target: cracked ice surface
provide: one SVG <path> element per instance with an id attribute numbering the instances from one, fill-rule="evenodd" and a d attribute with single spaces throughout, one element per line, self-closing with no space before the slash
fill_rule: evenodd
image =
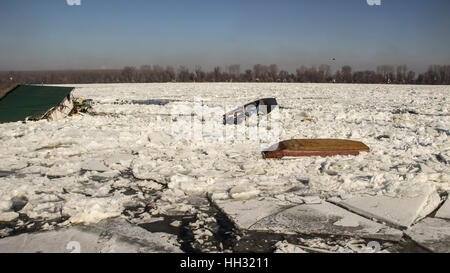
<path id="1" fill-rule="evenodd" d="M 374 218 L 402 228 L 407 228 L 415 222 L 425 217 L 434 211 L 439 206 L 441 199 L 432 186 L 425 184 L 428 189 L 424 189 L 417 197 L 410 197 L 394 198 L 387 196 L 369 196 L 355 197 L 345 200 L 329 200 L 333 202 L 369 218 Z"/>
<path id="2" fill-rule="evenodd" d="M 319 204 L 304 204 L 288 207 L 282 205 L 284 204 L 271 200 L 264 199 L 246 202 L 240 201 L 222 201 L 217 204 L 234 222 L 240 228 L 257 231 L 267 231 L 285 234 L 318 234 L 341 235 L 354 235 L 367 238 L 372 238 L 392 240 L 399 240 L 403 236 L 402 232 L 382 225 L 347 211 L 330 203 L 324 201 Z"/>
<path id="3" fill-rule="evenodd" d="M 86 227 L 78 226 L 56 231 L 51 231 L 40 233 L 26 234 L 0 239 L 0 253 L 68 253 L 74 251 L 77 253 L 136 253 L 142 252 L 149 253 L 164 253 L 168 252 L 173 253 L 181 252 L 173 236 L 162 233 L 151 233 L 139 227 L 131 225 L 121 218 L 115 220 L 103 222 L 94 226 Z"/>
<path id="4" fill-rule="evenodd" d="M 446 253 L 450 252 L 450 221 L 442 219 L 432 218 L 426 218 L 412 227 L 406 231 L 406 234 L 412 238 L 416 242 L 423 247 L 435 252 Z"/>
<path id="5" fill-rule="evenodd" d="M 11 199 L 25 196 L 29 202 L 19 211 L 31 218 L 52 219 L 66 215 L 72 223 L 92 223 L 122 214 L 124 208 L 146 198 L 144 193 L 138 191 L 133 195 L 123 194 L 113 188 L 142 188 L 146 182 L 155 189 L 154 183 L 168 185 L 162 192 L 154 213 L 174 210 L 185 212 L 192 211 L 192 205 L 179 201 L 191 195 L 209 196 L 214 200 L 246 200 L 268 195 L 296 205 L 303 195 L 315 195 L 327 198 L 338 196 L 352 197 L 362 194 L 381 195 L 400 198 L 423 195 L 423 185 L 427 184 L 441 191 L 450 190 L 450 169 L 447 162 L 450 157 L 449 127 L 450 117 L 448 100 L 450 87 L 442 86 L 335 85 L 323 84 L 224 84 L 114 84 L 76 85 L 75 96 L 94 100 L 93 110 L 99 115 L 80 115 L 56 121 L 21 122 L 0 124 L 0 207 L 3 218 L 14 219 Z M 276 97 L 280 106 L 280 139 L 301 138 L 348 138 L 365 142 L 371 149 L 371 153 L 363 153 L 355 157 L 307 158 L 279 160 L 262 160 L 260 142 L 252 140 L 225 141 L 209 138 L 205 140 L 178 140 L 171 135 L 172 124 L 171 109 L 180 105 L 192 105 L 197 97 L 210 106 L 237 106 L 261 97 Z M 162 105 L 128 103 L 134 100 L 145 100 L 169 99 L 169 103 Z M 122 175 L 125 171 L 142 182 Z"/>

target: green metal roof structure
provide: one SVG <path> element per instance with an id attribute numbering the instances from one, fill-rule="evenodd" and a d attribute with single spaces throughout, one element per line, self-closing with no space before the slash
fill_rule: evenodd
<path id="1" fill-rule="evenodd" d="M 9 84 L 0 84 L 0 123 L 21 121 L 27 118 L 32 119 L 41 119 L 51 110 L 62 104 L 68 97 L 69 101 L 71 93 L 74 88 L 70 87 L 36 86 L 32 85 L 22 85 L 7 83 Z"/>

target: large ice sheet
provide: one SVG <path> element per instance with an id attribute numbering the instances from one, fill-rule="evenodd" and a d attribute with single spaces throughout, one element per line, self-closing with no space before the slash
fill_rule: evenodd
<path id="1" fill-rule="evenodd" d="M 74 227 L 53 231 L 39 233 L 23 234 L 17 236 L 0 239 L 0 253 L 74 253 L 136 253 L 141 252 L 150 253 L 181 252 L 180 248 L 174 245 L 174 240 L 169 234 L 159 233 L 151 233 L 139 227 L 129 224 L 123 220 L 117 219 L 94 226 Z"/>
<path id="2" fill-rule="evenodd" d="M 413 224 L 416 221 L 426 216 L 435 210 L 440 203 L 441 199 L 437 192 L 433 191 L 414 198 L 403 197 L 405 198 L 394 198 L 387 196 L 378 196 L 356 197 L 336 202 L 338 204 L 366 217 L 373 218 L 401 227 L 406 228 Z"/>
<path id="3" fill-rule="evenodd" d="M 279 200 L 270 198 L 260 200 L 254 199 L 243 201 L 216 201 L 216 205 L 232 220 L 233 220 L 237 227 L 244 230 L 249 229 L 260 220 L 271 215 L 278 213 L 287 208 L 286 204 L 281 203 Z"/>
<path id="4" fill-rule="evenodd" d="M 330 203 L 324 201 L 319 204 L 305 204 L 294 206 L 287 206 L 276 199 L 266 198 L 268 199 L 244 201 L 222 201 L 215 204 L 234 222 L 237 227 L 243 230 L 262 231 L 266 231 L 287 234 L 311 234 L 334 235 L 343 235 L 390 240 L 399 240 L 404 234 L 400 231 L 369 220 L 345 210 Z"/>
<path id="5" fill-rule="evenodd" d="M 314 234 L 339 235 L 356 236 L 364 238 L 370 238 L 388 240 L 400 240 L 403 234 L 401 231 L 385 226 L 349 212 L 328 202 L 323 202 L 320 204 L 306 205 L 299 205 L 288 209 L 276 214 L 274 214 L 259 221 L 252 226 L 250 230 L 261 231 L 269 231 L 287 234 Z"/>

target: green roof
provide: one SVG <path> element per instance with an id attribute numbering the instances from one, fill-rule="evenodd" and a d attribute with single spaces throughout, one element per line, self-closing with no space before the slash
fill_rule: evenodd
<path id="1" fill-rule="evenodd" d="M 15 89 L 19 84 L 15 83 L 0 83 L 0 100 L 5 96 L 11 91 Z"/>
<path id="2" fill-rule="evenodd" d="M 34 119 L 40 119 L 52 108 L 60 104 L 70 93 L 73 89 L 73 87 L 60 87 L 44 86 L 20 85 L 7 93 L 4 97 L 0 99 L 0 122 L 12 122 L 24 120 L 27 118 Z"/>

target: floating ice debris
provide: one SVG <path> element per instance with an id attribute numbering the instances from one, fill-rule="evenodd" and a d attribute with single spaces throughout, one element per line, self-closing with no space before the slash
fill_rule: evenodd
<path id="1" fill-rule="evenodd" d="M 69 221 L 74 224 L 79 223 L 88 224 L 97 223 L 104 219 L 113 218 L 121 215 L 124 208 L 123 205 L 123 198 L 90 198 L 79 196 L 78 198 L 74 198 L 65 203 L 62 211 L 63 215 L 71 216 L 70 217 Z"/>
<path id="2" fill-rule="evenodd" d="M 239 228 L 244 230 L 248 229 L 260 220 L 271 215 L 279 212 L 286 208 L 286 205 L 280 202 L 276 199 L 271 199 L 267 199 L 259 200 L 253 199 L 245 201 L 237 201 L 233 200 L 227 201 L 216 201 L 216 205 L 227 215 L 231 218 L 238 227 Z"/>
<path id="3" fill-rule="evenodd" d="M 75 115 L 81 113 L 86 113 L 91 110 L 92 110 L 93 100 L 91 99 L 86 99 L 78 98 L 73 101 L 73 108 L 71 112 L 70 111 L 70 115 Z"/>
<path id="4" fill-rule="evenodd" d="M 279 243 L 275 244 L 276 250 L 273 252 L 276 253 L 309 253 L 300 247 L 296 245 L 292 244 L 287 243 L 289 242 L 283 241 L 281 242 L 277 242 Z"/>
<path id="5" fill-rule="evenodd" d="M 0 253 L 100 253 L 154 253 L 181 252 L 175 240 L 169 234 L 161 233 L 151 233 L 142 228 L 130 224 L 123 220 L 112 220 L 95 226 L 77 227 L 47 232 L 27 234 L 22 234 L 17 236 L 0 239 Z"/>

